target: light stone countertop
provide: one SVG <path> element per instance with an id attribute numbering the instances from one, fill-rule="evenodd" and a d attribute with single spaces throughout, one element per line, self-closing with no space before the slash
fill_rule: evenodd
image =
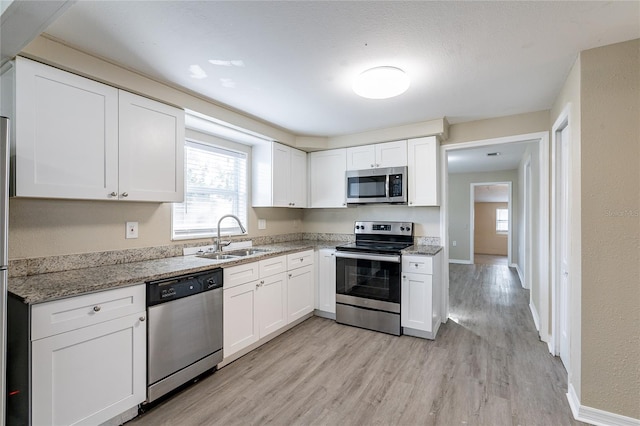
<path id="1" fill-rule="evenodd" d="M 199 272 L 222 267 L 228 267 L 310 249 L 334 248 L 338 245 L 345 244 L 345 241 L 323 241 L 302 240 L 274 244 L 254 246 L 267 251 L 234 259 L 214 260 L 192 256 L 182 256 L 72 270 L 19 277 L 8 278 L 8 291 L 26 304 L 37 304 L 73 296 L 144 283 L 146 281 Z M 441 246 L 415 245 L 403 250 L 403 254 L 426 255 L 434 255 L 443 248 Z"/>
<path id="2" fill-rule="evenodd" d="M 11 294 L 17 297 L 27 304 L 37 304 L 73 296 L 144 283 L 146 281 L 159 279 L 214 269 L 220 267 L 228 267 L 277 256 L 325 246 L 334 247 L 342 242 L 333 245 L 329 242 L 319 242 L 302 240 L 276 244 L 256 246 L 267 251 L 235 259 L 215 260 L 197 257 L 195 255 L 174 257 L 113 265 L 102 266 L 21 277 L 16 277 L 8 279 L 8 289 Z"/>
<path id="3" fill-rule="evenodd" d="M 414 245 L 406 249 L 402 250 L 402 255 L 421 255 L 434 256 L 444 248 L 442 246 L 432 245 Z"/>

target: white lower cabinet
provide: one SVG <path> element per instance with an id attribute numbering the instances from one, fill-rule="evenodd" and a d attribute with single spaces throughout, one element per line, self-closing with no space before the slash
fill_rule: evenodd
<path id="1" fill-rule="evenodd" d="M 313 250 L 269 258 L 224 269 L 223 302 L 223 355 L 226 360 L 244 350 L 266 337 L 274 337 L 279 330 L 284 330 L 287 325 L 313 311 L 313 258 Z"/>
<path id="2" fill-rule="evenodd" d="M 287 256 L 288 279 L 287 285 L 288 291 L 287 306 L 287 322 L 290 323 L 301 318 L 306 315 L 313 312 L 314 308 L 314 269 L 313 271 L 314 255 L 313 250 L 309 250 L 292 254 Z"/>
<path id="3" fill-rule="evenodd" d="M 146 316 L 144 296 L 144 285 L 129 288 L 109 291 L 37 305 L 32 308 L 34 332 L 40 329 L 37 319 L 37 313 L 41 308 L 50 311 L 52 321 L 67 320 L 73 312 L 85 311 L 86 323 L 83 327 L 81 320 L 68 330 L 32 341 L 31 384 L 31 405 L 32 425 L 54 424 L 59 425 L 100 424 L 133 408 L 146 399 Z M 116 312 L 134 309 L 140 311 L 118 317 Z M 105 318 L 103 322 L 98 321 L 101 316 Z"/>
<path id="4" fill-rule="evenodd" d="M 336 268 L 335 249 L 319 249 L 317 281 L 317 296 L 316 315 L 335 319 L 336 287 Z"/>
<path id="5" fill-rule="evenodd" d="M 426 338 L 435 339 L 442 318 L 441 313 L 441 254 L 439 253 L 433 256 L 406 255 L 402 257 L 401 307 L 401 323 L 403 334 Z"/>

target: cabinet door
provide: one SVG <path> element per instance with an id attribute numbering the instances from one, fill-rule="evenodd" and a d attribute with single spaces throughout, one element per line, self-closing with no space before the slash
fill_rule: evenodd
<path id="1" fill-rule="evenodd" d="M 310 265 L 305 267 L 296 269 L 288 272 L 287 290 L 288 320 L 288 324 L 296 320 L 313 311 L 314 307 L 313 286 L 313 266 Z"/>
<path id="2" fill-rule="evenodd" d="M 271 166 L 272 170 L 272 206 L 277 207 L 286 207 L 290 206 L 291 200 L 289 189 L 291 185 L 290 179 L 291 173 L 291 165 L 290 161 L 291 151 L 289 147 L 276 143 L 272 143 L 272 162 Z"/>
<path id="3" fill-rule="evenodd" d="M 257 311 L 256 290 L 260 281 L 255 281 L 229 288 L 224 288 L 223 293 L 223 356 L 227 357 L 257 341 L 259 338 L 259 333 Z"/>
<path id="4" fill-rule="evenodd" d="M 359 170 L 373 168 L 377 167 L 376 154 L 375 145 L 365 145 L 363 146 L 351 147 L 346 149 L 347 157 L 347 170 Z"/>
<path id="5" fill-rule="evenodd" d="M 439 145 L 435 136 L 413 139 L 408 140 L 408 191 L 409 205 L 414 206 L 438 206 L 440 202 L 439 197 Z"/>
<path id="6" fill-rule="evenodd" d="M 401 301 L 401 326 L 429 332 L 432 332 L 432 276 L 413 273 L 402 273 Z"/>
<path id="7" fill-rule="evenodd" d="M 336 276 L 336 272 L 335 249 L 322 249 L 319 251 L 318 280 L 318 310 L 335 314 Z"/>
<path id="8" fill-rule="evenodd" d="M 16 116 L 14 122 L 15 128 L 15 174 L 16 184 L 12 194 L 17 196 L 34 197 L 91 199 L 104 200 L 110 198 L 109 193 L 118 191 L 118 92 L 115 88 L 23 58 L 17 57 L 16 62 Z"/>
<path id="9" fill-rule="evenodd" d="M 32 342 L 32 421 L 34 425 L 54 424 L 58 425 L 87 424 L 100 424 L 134 407 L 146 399 L 146 323 L 139 320 L 145 316 L 145 311 L 135 314 L 42 339 Z"/>
<path id="10" fill-rule="evenodd" d="M 286 273 L 281 273 L 260 280 L 259 285 L 256 291 L 257 297 L 258 307 L 259 337 L 261 338 L 283 327 L 287 324 L 287 277 Z"/>
<path id="11" fill-rule="evenodd" d="M 119 91 L 119 196 L 121 200 L 167 202 L 182 202 L 184 197 L 184 111 L 125 91 Z"/>
<path id="12" fill-rule="evenodd" d="M 290 197 L 291 207 L 298 208 L 302 208 L 307 207 L 307 154 L 301 150 L 291 149 L 290 166 L 290 176 L 289 180 L 290 190 Z"/>
<path id="13" fill-rule="evenodd" d="M 391 142 L 378 144 L 375 145 L 376 155 L 376 167 L 402 167 L 407 166 L 407 141 L 405 140 Z"/>
<path id="14" fill-rule="evenodd" d="M 310 208 L 346 208 L 346 149 L 335 149 L 326 151 L 316 152 L 309 153 L 309 159 L 310 169 L 309 174 L 310 196 Z"/>

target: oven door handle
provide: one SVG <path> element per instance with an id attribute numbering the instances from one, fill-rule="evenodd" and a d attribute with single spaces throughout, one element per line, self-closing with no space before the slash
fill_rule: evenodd
<path id="1" fill-rule="evenodd" d="M 400 263 L 402 257 L 394 255 L 388 255 L 366 254 L 355 253 L 336 251 L 336 258 L 345 258 L 366 260 L 379 261 L 383 262 Z"/>

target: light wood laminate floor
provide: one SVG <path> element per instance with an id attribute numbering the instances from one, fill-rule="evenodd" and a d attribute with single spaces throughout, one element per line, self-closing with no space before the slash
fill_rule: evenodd
<path id="1" fill-rule="evenodd" d="M 342 325 L 330 320 L 314 317 L 169 399 L 128 424 L 132 426 L 154 425 L 236 425 L 269 424 L 383 425 L 392 424 L 419 425 L 562 425 L 579 424 L 573 420 L 566 398 L 566 373 L 560 361 L 549 354 L 546 345 L 539 341 L 528 307 L 529 293 L 521 287 L 516 274 L 505 266 L 485 265 L 451 265 L 451 319 L 441 327 L 436 340 L 432 341 L 405 336 L 397 337 Z"/>
<path id="2" fill-rule="evenodd" d="M 498 265 L 502 265 L 506 266 L 508 265 L 506 256 L 492 255 L 474 253 L 474 263 L 477 264 Z"/>

